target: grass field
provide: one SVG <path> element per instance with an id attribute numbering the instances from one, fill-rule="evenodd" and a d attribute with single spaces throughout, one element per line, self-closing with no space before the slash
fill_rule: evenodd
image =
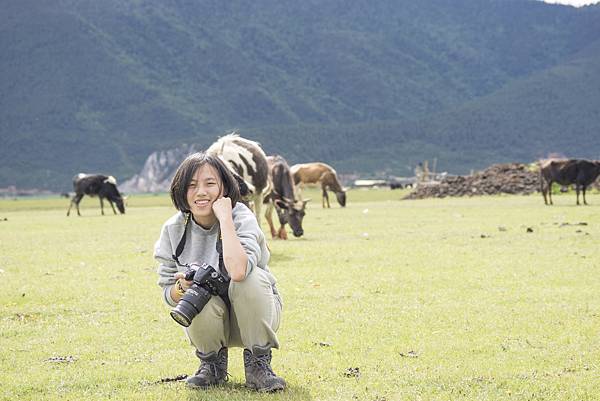
<path id="1" fill-rule="evenodd" d="M 179 326 L 173 322 L 160 298 L 152 250 L 162 224 L 174 211 L 167 196 L 131 196 L 126 216 L 100 215 L 96 199 L 84 199 L 81 205 L 83 217 L 65 217 L 68 199 L 0 200 L 0 400 L 367 400 L 600 400 L 600 194 L 588 195 L 588 207 L 576 207 L 573 193 L 555 197 L 555 206 L 544 206 L 542 196 L 508 196 L 400 201 L 403 192 L 384 190 L 352 190 L 347 208 L 321 209 L 319 194 L 313 191 L 304 224 L 305 237 L 271 242 L 271 267 L 284 298 L 284 319 L 278 335 L 283 348 L 274 352 L 273 369 L 287 380 L 289 387 L 284 393 L 264 395 L 245 390 L 241 349 L 230 351 L 230 381 L 226 386 L 206 391 L 192 391 L 180 382 L 160 383 L 162 379 L 195 372 L 198 363 Z"/>

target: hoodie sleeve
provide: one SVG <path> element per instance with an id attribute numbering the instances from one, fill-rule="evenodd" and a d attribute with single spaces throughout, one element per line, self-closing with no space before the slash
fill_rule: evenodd
<path id="1" fill-rule="evenodd" d="M 244 250 L 247 255 L 248 259 L 245 276 L 247 277 L 254 268 L 260 267 L 263 262 L 269 258 L 268 251 L 266 247 L 266 242 L 264 234 L 258 225 L 256 218 L 252 211 L 243 205 L 238 205 L 234 214 L 234 223 L 237 235 Z"/>
<path id="2" fill-rule="evenodd" d="M 157 270 L 158 276 L 159 274 L 158 284 L 163 290 L 163 300 L 170 306 L 175 306 L 176 304 L 170 296 L 170 291 L 172 286 L 176 281 L 174 277 L 178 270 L 177 266 L 172 256 L 174 254 L 168 226 L 166 223 L 162 228 L 160 237 L 156 243 L 154 249 L 154 257 L 159 263 Z"/>

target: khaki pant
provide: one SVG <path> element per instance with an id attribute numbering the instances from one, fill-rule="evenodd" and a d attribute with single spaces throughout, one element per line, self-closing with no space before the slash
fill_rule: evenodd
<path id="1" fill-rule="evenodd" d="M 223 347 L 242 347 L 252 350 L 254 346 L 264 347 L 279 348 L 279 343 L 276 334 L 281 321 L 282 305 L 281 297 L 274 288 L 275 278 L 268 272 L 259 268 L 254 268 L 244 281 L 238 282 L 231 281 L 228 292 L 231 305 L 230 312 L 221 297 L 213 296 L 198 315 L 193 319 L 191 324 L 185 331 L 192 345 L 202 354 L 217 352 Z"/>

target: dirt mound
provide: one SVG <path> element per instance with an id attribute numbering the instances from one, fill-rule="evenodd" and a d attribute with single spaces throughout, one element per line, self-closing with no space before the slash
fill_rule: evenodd
<path id="1" fill-rule="evenodd" d="M 528 194 L 539 191 L 539 172 L 537 166 L 518 163 L 511 163 L 507 164 L 499 164 L 493 165 L 482 171 L 469 176 L 449 176 L 440 182 L 424 183 L 419 184 L 416 189 L 403 199 L 420 199 L 432 197 L 463 196 L 488 195 L 499 194 L 503 193 L 510 194 Z"/>

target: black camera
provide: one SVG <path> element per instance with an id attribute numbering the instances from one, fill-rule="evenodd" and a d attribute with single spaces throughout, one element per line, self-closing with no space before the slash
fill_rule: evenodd
<path id="1" fill-rule="evenodd" d="M 228 291 L 230 279 L 217 271 L 211 266 L 205 263 L 199 264 L 192 263 L 188 266 L 188 270 L 185 273 L 185 280 L 189 281 L 193 280 L 193 284 L 188 288 L 176 307 L 172 309 L 170 313 L 171 317 L 181 325 L 188 328 L 193 319 L 203 308 L 208 302 L 212 296 L 221 296 L 229 306 Z"/>

